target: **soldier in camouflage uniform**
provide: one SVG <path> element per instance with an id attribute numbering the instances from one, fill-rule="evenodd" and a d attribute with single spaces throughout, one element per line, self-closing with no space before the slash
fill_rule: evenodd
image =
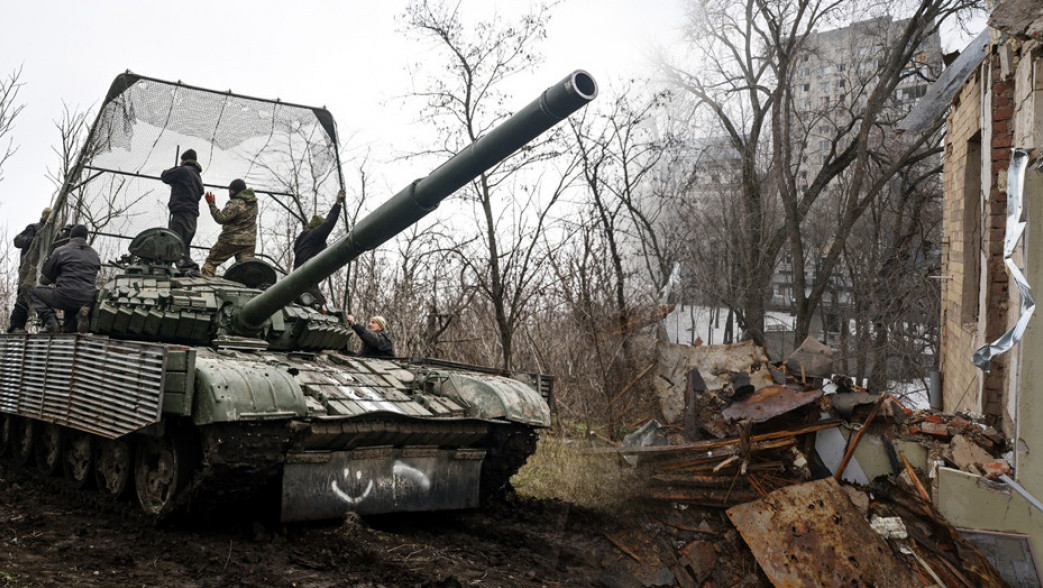
<path id="1" fill-rule="evenodd" d="M 229 201 L 223 210 L 218 210 L 215 203 L 215 196 L 208 192 L 205 196 L 213 219 L 223 227 L 218 240 L 212 247 L 202 269 L 202 275 L 214 277 L 216 268 L 224 262 L 234 256 L 237 261 L 254 257 L 256 238 L 257 201 L 253 190 L 248 188 L 243 180 L 235 179 L 229 186 Z"/>

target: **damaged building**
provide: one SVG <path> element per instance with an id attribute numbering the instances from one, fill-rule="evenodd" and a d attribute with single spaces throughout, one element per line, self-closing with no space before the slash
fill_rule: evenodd
<path id="1" fill-rule="evenodd" d="M 948 113 L 945 147 L 945 199 L 940 372 L 943 410 L 948 413 L 965 412 L 978 415 L 1014 442 L 1009 456 L 1013 472 L 998 483 L 952 468 L 938 468 L 936 485 L 938 510 L 958 528 L 1023 535 L 1037 556 L 1043 548 L 1043 432 L 1043 364 L 1032 359 L 1043 346 L 1042 316 L 1033 318 L 1034 293 L 1043 292 L 1043 251 L 1032 241 L 1043 233 L 1043 127 L 1043 6 L 1037 0 L 1008 0 L 991 12 L 988 29 L 963 52 L 964 69 L 953 64 L 949 98 L 941 81 L 923 103 L 925 112 Z"/>

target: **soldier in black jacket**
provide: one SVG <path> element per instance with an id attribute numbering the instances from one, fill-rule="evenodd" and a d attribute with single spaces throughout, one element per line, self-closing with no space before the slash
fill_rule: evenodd
<path id="1" fill-rule="evenodd" d="M 185 246 L 183 259 L 179 266 L 184 273 L 198 273 L 198 265 L 191 259 L 190 246 L 196 231 L 199 212 L 199 203 L 204 193 L 204 186 L 201 177 L 202 168 L 196 160 L 196 152 L 192 149 L 188 149 L 180 155 L 180 165 L 164 171 L 160 177 L 163 182 L 171 186 L 171 194 L 168 206 L 170 213 L 168 228 L 180 236 Z"/>
<path id="2" fill-rule="evenodd" d="M 60 332 L 61 328 L 55 314 L 55 309 L 64 311 L 68 317 L 85 307 L 89 308 L 94 303 L 96 279 L 100 268 L 100 257 L 86 242 L 88 231 L 84 225 L 76 225 L 71 228 L 69 242 L 55 250 L 45 262 L 41 272 L 40 283 L 45 285 L 32 287 L 29 291 L 29 298 L 35 311 L 44 323 L 44 331 L 52 333 Z"/>
<path id="3" fill-rule="evenodd" d="M 395 358 L 393 344 L 386 330 L 386 320 L 381 316 L 373 316 L 366 327 L 356 324 L 354 316 L 349 314 L 346 318 L 349 325 L 362 341 L 362 346 L 358 355 L 362 357 L 377 358 Z"/>
<path id="4" fill-rule="evenodd" d="M 13 239 L 15 247 L 21 250 L 16 299 L 9 320 L 8 332 L 24 332 L 28 318 L 29 310 L 28 291 L 29 287 L 27 283 L 30 265 L 27 261 L 27 255 L 38 232 L 49 218 L 51 211 L 50 207 L 42 210 L 40 221 L 29 225 Z"/>
<path id="5" fill-rule="evenodd" d="M 337 221 L 346 193 L 342 190 L 338 193 L 336 201 L 325 219 L 320 215 L 316 214 L 297 237 L 294 244 L 294 254 L 293 269 L 297 269 L 307 261 L 322 251 L 327 247 L 327 240 Z M 325 299 L 317 284 L 307 291 L 314 298 L 314 304 L 321 306 L 325 304 Z"/>

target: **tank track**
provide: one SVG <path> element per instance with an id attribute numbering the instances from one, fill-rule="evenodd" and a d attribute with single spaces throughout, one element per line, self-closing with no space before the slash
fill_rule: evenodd
<path id="1" fill-rule="evenodd" d="M 225 423 L 196 428 L 182 422 L 168 421 L 168 428 L 185 442 L 183 448 L 191 464 L 191 475 L 158 514 L 153 515 L 142 511 L 136 499 L 120 499 L 93 489 L 77 488 L 60 476 L 46 476 L 33 465 L 18 466 L 9 455 L 5 456 L 8 470 L 21 472 L 38 480 L 54 493 L 98 512 L 148 524 L 167 524 L 184 517 L 195 519 L 213 515 L 232 516 L 242 512 L 261 519 L 277 519 L 281 476 L 286 456 L 299 438 L 306 435 L 307 428 L 296 429 L 287 421 L 264 423 Z M 492 423 L 487 434 L 476 446 L 487 451 L 480 473 L 480 499 L 483 504 L 512 491 L 510 479 L 535 451 L 538 434 L 533 427 L 512 423 Z M 409 431 L 409 424 L 378 420 L 359 419 L 359 428 Z M 144 437 L 136 434 L 139 443 Z M 421 435 L 417 442 L 426 440 Z"/>
<path id="2" fill-rule="evenodd" d="M 200 429 L 199 448 L 199 466 L 186 486 L 177 493 L 171 503 L 159 516 L 160 521 L 186 514 L 194 516 L 213 514 L 234 506 L 237 510 L 263 504 L 265 499 L 277 498 L 278 486 L 286 453 L 291 443 L 291 430 L 288 423 L 243 423 L 211 425 Z"/>

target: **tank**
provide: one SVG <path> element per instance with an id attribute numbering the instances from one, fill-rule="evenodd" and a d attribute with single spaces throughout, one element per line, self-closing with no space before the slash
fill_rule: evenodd
<path id="1" fill-rule="evenodd" d="M 539 430 L 549 426 L 552 377 L 534 373 L 510 372 L 421 358 L 367 359 L 344 352 L 353 335 L 339 313 L 325 313 L 307 304 L 307 291 L 366 251 L 377 247 L 437 208 L 442 200 L 592 100 L 598 94 L 594 79 L 578 70 L 425 177 L 411 183 L 314 258 L 281 279 L 271 265 L 256 259 L 237 263 L 219 278 L 193 277 L 176 269 L 184 243 L 165 227 L 140 231 L 116 264 L 119 271 L 100 288 L 89 314 L 89 333 L 0 335 L 0 447 L 16 465 L 35 467 L 78 488 L 91 487 L 114 499 L 135 494 L 145 514 L 159 518 L 252 502 L 277 505 L 282 522 L 336 518 L 353 511 L 362 514 L 473 508 L 501 490 L 534 450 Z"/>

